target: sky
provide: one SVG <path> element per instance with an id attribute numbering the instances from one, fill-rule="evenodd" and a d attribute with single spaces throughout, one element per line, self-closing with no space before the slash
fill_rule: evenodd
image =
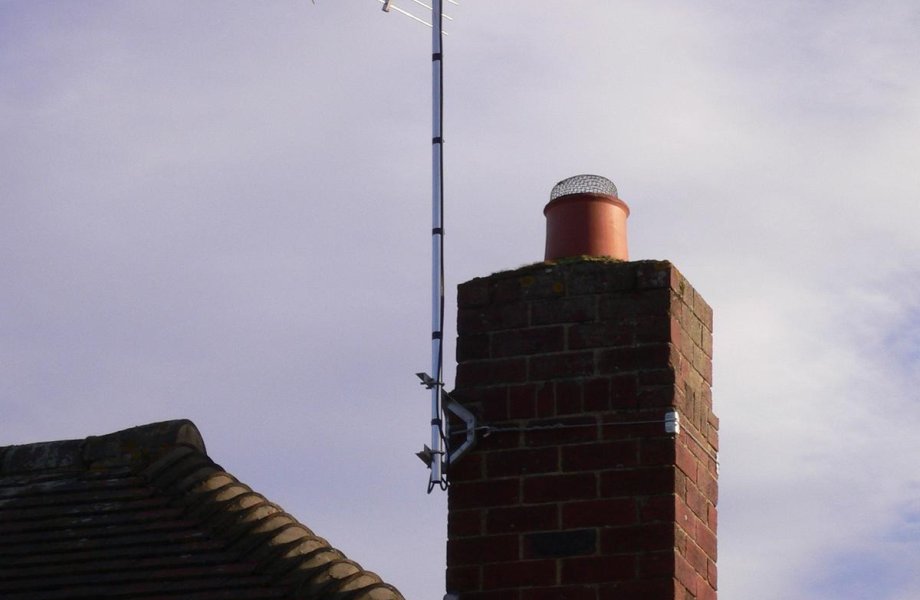
<path id="1" fill-rule="evenodd" d="M 443 597 L 446 496 L 426 493 L 427 470 L 413 454 L 428 440 L 429 397 L 413 375 L 430 367 L 430 30 L 370 0 L 234 0 L 86 1 L 0 0 L 0 445 L 85 437 L 154 421 L 188 417 L 198 424 L 213 459 L 413 599 Z M 920 6 L 914 0 L 626 1 L 464 0 L 450 9 L 444 50 L 445 100 L 447 339 L 453 339 L 457 283 L 542 260 L 545 204 L 556 181 L 584 172 L 611 178 L 630 207 L 630 257 L 671 260 L 715 309 L 714 409 L 721 418 L 719 584 L 722 599 L 911 600 L 920 597 L 920 267 Z M 453 345 L 447 344 L 447 382 L 453 381 Z"/>

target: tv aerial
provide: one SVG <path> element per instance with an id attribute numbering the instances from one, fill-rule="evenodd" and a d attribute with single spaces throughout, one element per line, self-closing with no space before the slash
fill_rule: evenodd
<path id="1" fill-rule="evenodd" d="M 444 224 L 443 83 L 443 39 L 446 34 L 443 29 L 443 21 L 453 19 L 443 13 L 443 0 L 430 0 L 430 5 L 420 0 L 408 0 L 423 17 L 396 5 L 392 0 L 379 0 L 384 12 L 397 12 L 432 29 L 432 272 L 431 285 L 432 295 L 431 374 L 421 372 L 416 374 L 431 395 L 431 446 L 426 445 L 418 455 L 430 468 L 428 493 L 437 487 L 443 490 L 448 487 L 447 468 L 475 444 L 476 421 L 474 416 L 446 393 L 443 378 L 444 304 Z M 466 438 L 458 447 L 451 449 L 449 442 L 449 423 L 445 416 L 446 409 L 464 421 Z M 449 4 L 458 5 L 455 0 L 446 0 Z"/>

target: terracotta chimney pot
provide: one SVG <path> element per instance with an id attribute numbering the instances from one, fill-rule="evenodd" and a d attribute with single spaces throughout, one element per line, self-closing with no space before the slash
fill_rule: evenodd
<path id="1" fill-rule="evenodd" d="M 583 255 L 599 257 L 604 256 L 628 261 L 627 230 L 626 221 L 630 211 L 627 205 L 618 198 L 616 186 L 609 180 L 601 176 L 585 174 L 572 177 L 559 182 L 553 188 L 550 201 L 543 210 L 547 223 L 545 257 L 547 261 Z"/>

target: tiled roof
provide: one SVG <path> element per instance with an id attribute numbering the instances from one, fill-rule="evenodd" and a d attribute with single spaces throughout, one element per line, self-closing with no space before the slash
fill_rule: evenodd
<path id="1" fill-rule="evenodd" d="M 399 591 L 353 562 L 279 507 L 231 476 L 209 458 L 197 428 L 189 421 L 172 421 L 148 425 L 98 437 L 0 448 L 0 598 L 7 600 L 107 599 L 156 600 L 250 600 L 287 599 L 310 600 L 404 600 Z"/>

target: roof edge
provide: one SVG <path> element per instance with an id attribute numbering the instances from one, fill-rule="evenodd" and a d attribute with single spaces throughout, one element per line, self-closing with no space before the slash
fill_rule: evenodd
<path id="1" fill-rule="evenodd" d="M 55 470 L 82 470 L 95 466 L 117 464 L 147 464 L 177 446 L 188 446 L 206 455 L 204 441 L 198 429 L 191 420 L 180 419 L 143 425 L 100 436 L 90 436 L 84 439 L 55 441 L 0 447 L 0 473 L 8 474 Z"/>

